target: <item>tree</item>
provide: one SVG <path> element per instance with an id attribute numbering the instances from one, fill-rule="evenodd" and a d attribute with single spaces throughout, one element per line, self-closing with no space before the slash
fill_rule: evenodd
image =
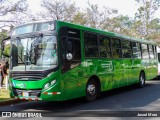
<path id="1" fill-rule="evenodd" d="M 147 39 L 149 35 L 153 33 L 154 29 L 153 31 L 154 28 L 150 25 L 154 25 L 152 23 L 154 18 L 155 17 L 153 17 L 155 13 L 158 9 L 158 8 L 160 5 L 160 0 L 135 0 L 141 5 L 139 9 L 138 7 L 138 11 L 135 15 L 135 24 L 138 24 L 137 29 L 136 27 L 137 31 L 139 31 L 141 37 Z"/>
<path id="2" fill-rule="evenodd" d="M 108 23 L 105 25 L 108 26 L 108 30 L 114 32 L 127 35 L 132 35 L 132 29 L 131 29 L 133 25 L 133 20 L 127 16 L 120 15 L 109 19 Z"/>
<path id="3" fill-rule="evenodd" d="M 113 17 L 113 15 L 118 13 L 119 12 L 115 9 L 106 8 L 104 5 L 103 7 L 100 11 L 98 6 L 97 4 L 95 5 L 91 4 L 88 0 L 88 4 L 90 6 L 86 9 L 86 13 L 88 22 L 88 26 L 96 28 L 104 29 L 104 30 L 108 28 L 108 26 L 104 26 L 104 24 L 106 24 L 111 16 L 112 15 Z"/>
<path id="4" fill-rule="evenodd" d="M 81 11 L 77 12 L 77 14 L 75 14 L 74 18 L 73 16 L 73 20 L 70 21 L 73 23 L 78 24 L 86 26 L 88 21 L 87 18 L 87 16 L 85 12 L 79 12 Z"/>
<path id="5" fill-rule="evenodd" d="M 7 26 L 8 27 L 9 27 L 13 25 L 18 24 L 23 21 L 21 20 L 23 19 L 19 19 L 23 13 L 25 13 L 28 7 L 28 4 L 27 6 L 26 0 L 14 0 L 16 1 L 10 0 L 1 0 L 0 3 L 1 4 L 0 9 L 0 15 L 1 17 L 0 22 L 1 24 L 0 29 L 2 29 L 2 28 Z"/>
<path id="6" fill-rule="evenodd" d="M 41 6 L 44 8 L 45 8 L 46 11 L 45 12 L 41 12 L 39 15 L 44 19 L 51 20 L 57 20 L 72 21 L 77 12 L 79 8 L 75 7 L 75 3 L 69 4 L 71 3 L 65 0 L 42 0 L 42 2 Z"/>
<path id="7" fill-rule="evenodd" d="M 160 44 L 160 40 L 159 42 L 160 36 L 160 19 L 156 18 L 151 21 L 149 26 L 150 34 L 147 35 L 147 39 L 150 39 L 155 41 L 159 44 Z"/>
<path id="8" fill-rule="evenodd" d="M 117 12 L 117 10 L 113 9 L 111 9 L 104 7 L 100 11 L 98 5 L 93 5 L 88 2 L 89 7 L 84 11 L 82 11 L 74 4 L 76 3 L 71 3 L 65 0 L 42 0 L 42 7 L 44 7 L 46 11 L 40 14 L 42 17 L 43 18 L 47 20 L 60 20 L 67 21 L 78 24 L 87 26 L 97 28 L 104 29 L 106 28 L 102 25 L 105 23 L 106 23 L 110 15 L 116 14 Z"/>
<path id="9" fill-rule="evenodd" d="M 19 0 L 15 2 L 11 0 L 1 0 L 0 3 L 1 3 L 0 10 L 0 16 L 2 16 L 6 15 L 10 13 L 13 14 L 15 12 L 22 12 L 26 10 L 27 9 L 26 2 L 25 4 L 26 0 Z"/>
<path id="10" fill-rule="evenodd" d="M 0 43 L 1 45 L 1 41 L 6 37 L 7 37 L 7 31 L 6 30 L 2 30 L 0 33 Z"/>
<path id="11" fill-rule="evenodd" d="M 7 37 L 7 31 L 6 30 L 2 30 L 0 33 L 0 45 L 2 41 L 2 40 Z M 0 48 L 0 59 L 2 57 L 1 50 Z"/>

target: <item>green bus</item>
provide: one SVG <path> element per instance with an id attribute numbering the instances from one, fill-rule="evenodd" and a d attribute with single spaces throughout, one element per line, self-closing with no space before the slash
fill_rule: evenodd
<path id="1" fill-rule="evenodd" d="M 87 27 L 56 20 L 57 21 L 34 22 L 18 26 L 14 28 L 11 34 L 11 42 L 10 44 L 11 48 L 9 56 L 10 56 L 10 69 L 9 80 L 10 96 L 20 99 L 31 100 L 60 101 L 81 97 L 85 97 L 87 101 L 92 101 L 96 99 L 102 91 L 105 91 L 133 84 L 137 84 L 141 87 L 145 86 L 145 81 L 154 78 L 158 72 L 158 65 L 156 49 L 156 43 L 141 39 L 137 39 L 110 32 Z M 2 51 L 5 51 L 7 45 L 7 41 L 3 41 Z"/>

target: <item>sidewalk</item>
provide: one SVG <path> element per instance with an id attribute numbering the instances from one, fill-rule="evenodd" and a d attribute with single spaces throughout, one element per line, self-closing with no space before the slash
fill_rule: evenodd
<path id="1" fill-rule="evenodd" d="M 9 92 L 10 91 L 6 89 L 2 87 L 1 89 L 0 87 L 0 107 L 6 105 L 14 104 L 20 102 L 22 102 L 22 100 L 19 100 L 14 98 L 10 98 Z M 24 100 L 23 99 L 23 101 L 24 101 Z"/>

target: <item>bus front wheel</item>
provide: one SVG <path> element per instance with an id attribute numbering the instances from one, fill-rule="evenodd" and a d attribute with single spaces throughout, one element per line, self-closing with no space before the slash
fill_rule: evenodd
<path id="1" fill-rule="evenodd" d="M 98 97 L 99 91 L 98 85 L 96 80 L 92 78 L 92 79 L 89 80 L 86 87 L 86 99 L 88 102 L 93 101 Z"/>
<path id="2" fill-rule="evenodd" d="M 141 88 L 145 86 L 145 76 L 144 72 L 141 72 L 139 78 L 139 87 L 141 87 Z"/>

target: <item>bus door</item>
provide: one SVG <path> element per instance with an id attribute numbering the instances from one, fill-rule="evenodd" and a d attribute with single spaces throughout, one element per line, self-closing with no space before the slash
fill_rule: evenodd
<path id="1" fill-rule="evenodd" d="M 114 80 L 113 79 L 113 60 L 111 58 L 111 47 L 110 43 L 111 45 L 110 38 L 107 36 L 99 35 L 99 53 L 100 59 L 98 59 L 98 73 L 101 79 L 102 85 L 102 90 L 107 90 L 112 89 L 115 85 L 116 87 L 115 83 L 116 84 Z"/>
<path id="2" fill-rule="evenodd" d="M 114 72 L 113 77 L 114 84 L 113 82 L 113 88 L 115 88 L 120 87 L 126 83 L 126 81 L 123 77 L 123 71 L 124 73 L 123 66 L 122 61 L 123 63 L 122 54 L 121 42 L 120 40 L 116 38 L 112 38 L 111 44 L 112 46 L 112 55 L 113 61 L 112 59 L 113 67 L 113 74 Z"/>
<path id="3" fill-rule="evenodd" d="M 79 88 L 78 84 L 78 80 L 80 80 L 82 76 L 80 75 L 81 69 L 82 69 L 80 65 L 81 63 L 81 51 L 80 36 L 80 32 L 81 31 L 69 28 L 64 27 L 66 28 L 60 29 L 63 31 L 63 35 L 65 32 L 65 35 L 61 36 L 61 70 L 62 76 L 61 74 L 61 79 L 63 82 L 63 89 L 64 99 L 69 99 L 78 97 L 79 93 L 78 95 Z"/>
<path id="4" fill-rule="evenodd" d="M 122 62 L 123 70 L 123 82 L 124 80 L 123 86 L 125 86 L 133 82 L 133 75 L 134 77 L 132 65 L 133 61 L 132 52 L 132 43 L 128 40 L 122 40 L 121 42 L 122 48 L 122 52 L 123 58 Z"/>
<path id="5" fill-rule="evenodd" d="M 134 83 L 139 80 L 139 76 L 141 69 L 141 63 L 142 59 L 141 56 L 142 58 L 141 49 L 141 44 L 140 43 L 132 42 L 133 57 L 132 67 L 133 71 L 132 70 L 133 74 L 132 80 L 133 78 L 132 82 L 133 80 Z"/>

